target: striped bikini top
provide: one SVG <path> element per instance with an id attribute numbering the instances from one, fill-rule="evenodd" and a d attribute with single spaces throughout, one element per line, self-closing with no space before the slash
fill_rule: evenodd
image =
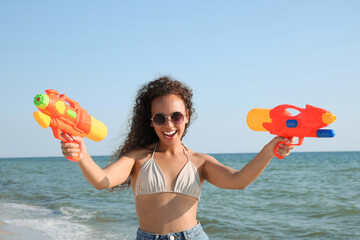
<path id="1" fill-rule="evenodd" d="M 185 154 L 187 158 L 187 162 L 182 169 L 178 175 L 176 181 L 174 189 L 168 191 L 167 188 L 166 181 L 161 169 L 154 159 L 154 155 L 158 145 L 157 144 L 154 150 L 150 159 L 145 162 L 141 167 L 139 171 L 135 186 L 135 198 L 140 195 L 162 193 L 178 193 L 186 195 L 191 196 L 199 200 L 201 195 L 201 186 L 200 177 L 196 167 L 190 160 L 186 152 L 185 148 L 183 149 Z"/>

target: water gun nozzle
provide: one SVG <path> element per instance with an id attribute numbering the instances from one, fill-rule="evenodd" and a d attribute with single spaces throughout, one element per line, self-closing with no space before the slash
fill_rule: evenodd
<path id="1" fill-rule="evenodd" d="M 42 109 L 47 107 L 49 103 L 49 96 L 46 94 L 37 94 L 34 98 L 34 102 L 35 106 L 39 109 Z"/>
<path id="2" fill-rule="evenodd" d="M 328 124 L 330 124 L 336 121 L 337 118 L 336 115 L 329 112 L 327 113 L 323 113 L 322 118 L 323 123 Z"/>

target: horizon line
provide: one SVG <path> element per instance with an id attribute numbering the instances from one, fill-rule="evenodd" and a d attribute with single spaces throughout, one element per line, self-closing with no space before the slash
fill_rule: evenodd
<path id="1" fill-rule="evenodd" d="M 345 150 L 341 151 L 302 151 L 292 152 L 291 155 L 293 154 L 312 153 L 340 153 L 342 152 L 347 153 L 356 152 L 360 152 L 360 150 Z M 5 159 L 22 158 L 26 159 L 27 158 L 66 158 L 63 156 L 59 155 L 57 156 L 37 156 L 19 157 L 0 157 L 0 159 Z M 205 154 L 212 155 L 231 154 L 256 154 L 259 152 L 230 152 L 228 153 L 207 153 Z M 91 155 L 91 157 L 110 157 L 113 155 Z"/>

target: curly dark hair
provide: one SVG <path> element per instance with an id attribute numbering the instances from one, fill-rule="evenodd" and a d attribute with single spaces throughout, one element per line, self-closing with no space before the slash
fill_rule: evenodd
<path id="1" fill-rule="evenodd" d="M 185 129 L 182 137 L 184 137 L 191 121 L 191 117 L 195 112 L 192 101 L 192 90 L 183 83 L 176 80 L 169 76 L 160 76 L 162 77 L 149 82 L 141 87 L 138 92 L 133 110 L 131 121 L 129 121 L 128 134 L 124 142 L 115 152 L 112 159 L 118 159 L 132 149 L 144 147 L 159 141 L 159 139 L 154 129 L 150 126 L 151 116 L 151 104 L 153 99 L 160 96 L 164 96 L 172 94 L 176 94 L 183 99 L 186 109 L 189 113 L 189 118 L 188 122 L 185 126 Z M 117 186 L 113 187 L 110 191 L 127 189 L 131 186 L 130 176 L 125 182 Z"/>

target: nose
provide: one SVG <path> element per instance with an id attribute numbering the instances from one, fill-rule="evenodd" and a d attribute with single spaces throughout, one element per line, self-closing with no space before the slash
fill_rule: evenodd
<path id="1" fill-rule="evenodd" d="M 171 120 L 171 116 L 167 116 L 166 119 L 164 126 L 174 126 L 174 124 Z"/>

